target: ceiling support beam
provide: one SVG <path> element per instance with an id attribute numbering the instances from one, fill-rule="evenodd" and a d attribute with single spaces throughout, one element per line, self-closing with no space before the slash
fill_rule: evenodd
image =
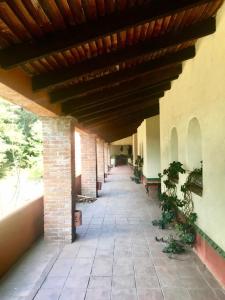
<path id="1" fill-rule="evenodd" d="M 119 109 L 121 110 L 115 109 L 103 114 L 99 114 L 94 116 L 88 117 L 82 119 L 78 119 L 81 124 L 88 127 L 94 125 L 98 124 L 102 122 L 107 122 L 114 119 L 116 117 L 126 116 L 131 114 L 135 114 L 143 110 L 147 110 L 151 111 L 151 107 L 155 105 L 159 106 L 159 104 L 158 99 L 151 99 L 149 98 L 144 100 L 147 100 L 140 104 L 136 103 L 130 106 L 123 110 Z"/>
<path id="2" fill-rule="evenodd" d="M 117 12 L 100 18 L 96 21 L 89 21 L 88 23 L 80 24 L 64 30 L 49 34 L 44 38 L 32 42 L 28 41 L 20 44 L 9 47 L 0 51 L 0 63 L 3 68 L 11 68 L 30 61 L 44 57 L 48 55 L 87 43 L 97 39 L 103 37 L 125 30 L 130 27 L 140 25 L 164 17 L 177 14 L 188 9 L 194 8 L 212 2 L 212 0 L 196 0 L 182 1 L 170 0 L 168 3 L 163 0 L 157 0 L 138 7 L 137 6 L 119 14 Z"/>
<path id="3" fill-rule="evenodd" d="M 102 77 L 84 82 L 74 85 L 70 87 L 60 89 L 50 92 L 50 98 L 52 103 L 59 102 L 63 102 L 70 99 L 74 99 L 81 96 L 92 93 L 98 90 L 109 88 L 111 86 L 115 86 L 117 89 L 116 85 L 127 82 L 128 85 L 130 80 L 131 81 L 140 77 L 144 77 L 144 75 L 156 72 L 162 68 L 165 68 L 174 64 L 177 64 L 185 60 L 192 59 L 195 55 L 195 48 L 196 47 L 192 46 L 185 49 L 178 51 L 175 53 L 166 55 L 158 59 L 152 60 L 133 67 L 106 75 Z"/>
<path id="4" fill-rule="evenodd" d="M 130 104 L 138 99 L 149 97 L 149 98 L 153 96 L 153 95 L 157 95 L 159 94 L 162 98 L 164 91 L 171 89 L 171 84 L 172 83 L 168 82 L 163 84 L 162 84 L 155 87 L 146 87 L 138 90 L 133 93 L 121 94 L 116 97 L 108 98 L 110 99 L 105 98 L 104 101 L 97 102 L 91 106 L 87 104 L 84 108 L 80 109 L 76 107 L 76 105 L 71 106 L 63 108 L 63 112 L 66 114 L 70 114 L 72 113 L 77 115 L 77 117 L 81 117 L 84 115 L 91 115 L 96 113 L 105 111 L 115 107 L 123 106 L 127 104 L 129 105 Z"/>
<path id="5" fill-rule="evenodd" d="M 33 90 L 38 90 L 53 87 L 69 81 L 74 78 L 84 76 L 93 72 L 100 72 L 109 67 L 117 65 L 125 61 L 128 61 L 142 56 L 151 54 L 166 48 L 176 46 L 186 42 L 193 41 L 204 36 L 214 33 L 216 29 L 216 25 L 215 18 L 209 18 L 209 19 L 202 21 L 185 28 L 177 33 L 171 32 L 144 42 L 113 52 L 101 55 L 85 61 L 77 65 L 67 68 L 61 69 L 58 71 L 54 71 L 34 76 L 32 79 Z"/>
<path id="6" fill-rule="evenodd" d="M 89 95 L 69 100 L 62 104 L 63 110 L 71 112 L 71 111 L 75 106 L 77 110 L 78 109 L 82 109 L 89 105 L 97 103 L 104 103 L 116 97 L 120 97 L 124 96 L 130 92 L 128 91 L 135 91 L 135 89 L 147 87 L 147 84 L 151 88 L 158 86 L 164 83 L 177 78 L 181 74 L 182 70 L 182 65 L 181 65 L 170 66 L 172 67 L 157 71 L 152 73 L 147 76 L 128 82 L 123 83 L 116 87 L 108 89 L 102 92 L 97 92 L 92 95 Z"/>

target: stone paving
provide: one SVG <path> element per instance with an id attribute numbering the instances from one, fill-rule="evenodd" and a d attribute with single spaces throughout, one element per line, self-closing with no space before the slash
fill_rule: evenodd
<path id="1" fill-rule="evenodd" d="M 136 184 L 130 180 L 130 167 L 117 167 L 112 170 L 105 183 L 97 201 L 91 204 L 83 204 L 78 206 L 83 212 L 83 224 L 77 231 L 78 237 L 76 242 L 63 248 L 43 281 L 34 298 L 28 299 L 43 300 L 153 300 L 204 300 L 225 299 L 225 292 L 192 251 L 182 255 L 170 258 L 160 250 L 165 246 L 155 241 L 155 236 L 168 236 L 169 232 L 160 230 L 152 226 L 152 220 L 159 216 L 159 208 L 156 200 L 147 196 L 143 185 Z M 15 298 L 20 300 L 29 298 Z"/>

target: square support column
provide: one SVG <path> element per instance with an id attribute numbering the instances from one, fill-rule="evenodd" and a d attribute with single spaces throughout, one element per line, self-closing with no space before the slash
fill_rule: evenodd
<path id="1" fill-rule="evenodd" d="M 92 134 L 81 133 L 81 138 L 81 190 L 82 195 L 95 198 L 97 195 L 96 185 L 97 179 L 97 163 L 96 142 L 96 136 Z"/>
<path id="2" fill-rule="evenodd" d="M 46 240 L 59 241 L 69 243 L 73 241 L 75 237 L 74 219 L 75 201 L 75 186 L 74 182 L 75 174 L 75 156 L 74 133 L 75 123 L 73 118 L 69 117 L 46 118 L 42 118 L 43 136 L 43 149 L 44 171 L 44 231 Z"/>
<path id="3" fill-rule="evenodd" d="M 138 151 L 137 146 L 137 133 L 136 133 L 132 135 L 132 144 L 133 158 L 133 165 L 135 165 L 135 162 L 137 158 L 137 151 L 138 153 L 137 149 Z"/>
<path id="4" fill-rule="evenodd" d="M 100 139 L 97 139 L 97 181 L 102 182 L 103 184 L 104 180 L 104 173 L 105 169 L 104 164 L 104 141 Z"/>
<path id="5" fill-rule="evenodd" d="M 108 170 L 108 143 L 104 143 L 104 172 L 107 176 Z"/>

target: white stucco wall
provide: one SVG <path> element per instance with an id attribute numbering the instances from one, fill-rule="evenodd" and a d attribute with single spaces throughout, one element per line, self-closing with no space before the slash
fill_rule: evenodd
<path id="1" fill-rule="evenodd" d="M 159 119 L 159 115 L 152 117 L 144 120 L 137 130 L 138 150 L 138 155 L 140 155 L 144 158 L 143 173 L 146 178 L 158 178 L 158 174 L 160 171 L 160 136 Z"/>
<path id="2" fill-rule="evenodd" d="M 188 151 L 190 142 L 188 138 L 188 127 L 191 119 L 197 118 L 201 131 L 201 141 L 203 165 L 203 198 L 194 194 L 194 200 L 195 210 L 198 215 L 198 226 L 216 242 L 221 248 L 225 250 L 225 4 L 218 13 L 217 22 L 217 29 L 216 33 L 197 42 L 197 54 L 194 59 L 185 63 L 183 67 L 183 72 L 179 79 L 174 82 L 171 90 L 166 93 L 165 97 L 160 100 L 161 162 L 162 169 L 166 168 L 170 162 L 170 141 L 172 128 L 176 127 L 178 136 L 178 158 L 188 170 L 192 167 Z"/>

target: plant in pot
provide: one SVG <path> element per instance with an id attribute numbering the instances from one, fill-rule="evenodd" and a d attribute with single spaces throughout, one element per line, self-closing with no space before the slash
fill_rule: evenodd
<path id="1" fill-rule="evenodd" d="M 136 183 L 140 183 L 142 179 L 143 174 L 142 170 L 143 166 L 143 158 L 141 156 L 137 156 L 137 158 L 135 162 L 134 173 L 133 171 L 133 176 L 132 181 L 133 179 Z"/>

